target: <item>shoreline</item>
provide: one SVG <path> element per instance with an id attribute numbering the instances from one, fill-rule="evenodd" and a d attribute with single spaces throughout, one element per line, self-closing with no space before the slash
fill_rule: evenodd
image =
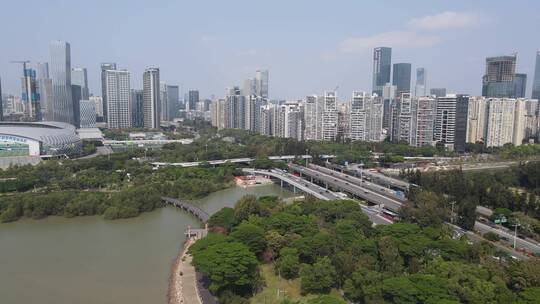
<path id="1" fill-rule="evenodd" d="M 172 304 L 177 303 L 181 303 L 181 288 L 179 291 L 178 281 L 179 271 L 181 260 L 186 252 L 186 245 L 189 239 L 186 239 L 182 244 L 178 252 L 177 256 L 174 258 L 168 280 L 167 303 Z"/>

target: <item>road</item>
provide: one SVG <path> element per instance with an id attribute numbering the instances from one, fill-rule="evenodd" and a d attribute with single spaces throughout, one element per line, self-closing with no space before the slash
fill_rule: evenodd
<path id="1" fill-rule="evenodd" d="M 476 221 L 474 227 L 475 230 L 483 234 L 490 232 L 496 233 L 498 235 L 505 241 L 510 244 L 513 244 L 514 238 L 514 234 L 497 228 L 498 227 L 492 227 L 488 225 L 478 221 Z M 534 253 L 540 254 L 540 244 L 537 243 L 531 240 L 526 240 L 518 237 L 516 240 L 516 249 L 523 249 L 529 252 Z"/>
<path id="2" fill-rule="evenodd" d="M 293 170 L 317 180 L 318 180 L 332 187 L 351 194 L 362 199 L 375 204 L 380 205 L 382 204 L 386 208 L 393 211 L 398 211 L 401 206 L 401 202 L 375 192 L 368 189 L 351 183 L 340 178 L 323 173 L 318 171 L 291 163 L 289 167 Z"/>
<path id="3" fill-rule="evenodd" d="M 279 179 L 293 186 L 306 193 L 310 194 L 319 199 L 328 200 L 336 200 L 341 198 L 338 195 L 324 188 L 312 183 L 306 181 L 294 175 L 277 170 L 265 171 L 267 170 L 256 170 L 248 168 L 244 168 L 243 171 L 247 173 L 260 175 L 271 176 Z"/>
<path id="4" fill-rule="evenodd" d="M 335 185 L 339 188 L 344 188 L 346 191 L 348 185 L 343 185 L 343 183 L 348 183 L 352 177 L 347 178 L 337 174 L 337 172 L 330 176 L 323 174 L 320 170 L 327 172 L 328 169 L 320 167 L 311 167 L 313 168 L 317 168 L 317 170 L 311 169 L 301 170 L 301 166 L 294 165 L 292 168 L 309 176 L 319 174 L 316 178 L 324 182 L 329 181 L 329 184 Z M 478 221 L 475 221 L 474 229 L 482 234 L 489 232 L 497 233 L 503 240 L 509 244 L 513 244 L 513 234 L 490 226 Z M 385 208 L 394 211 L 398 211 L 402 203 L 395 199 L 391 199 L 386 196 L 376 193 L 372 191 L 370 197 L 365 199 L 373 203 L 382 202 Z M 521 238 L 517 238 L 516 243 L 516 247 L 519 249 L 524 249 L 529 252 L 540 254 L 540 244 L 537 243 L 531 240 L 526 240 Z M 477 209 L 483 213 L 487 213 L 489 209 L 484 207 L 479 206 Z M 335 178 L 333 182 L 331 178 Z M 402 183 L 406 183 L 404 180 Z M 337 182 L 341 181 L 341 183 Z"/>
<path id="5" fill-rule="evenodd" d="M 405 181 L 391 177 L 385 175 L 380 173 L 369 170 L 363 169 L 358 165 L 347 167 L 329 163 L 327 165 L 331 166 L 341 171 L 351 173 L 356 176 L 361 175 L 369 179 L 373 182 L 389 187 L 393 187 L 401 189 L 403 191 L 407 191 L 411 184 Z"/>
<path id="6" fill-rule="evenodd" d="M 276 169 L 270 171 L 247 169 L 246 168 L 242 170 L 247 173 L 271 176 L 279 179 L 295 187 L 304 192 L 323 200 L 339 200 L 344 198 L 336 194 L 336 193 L 289 173 L 286 173 Z M 361 204 L 358 204 L 361 206 L 362 210 L 375 225 L 381 225 L 392 224 L 392 221 L 380 215 L 379 212 Z"/>
<path id="7" fill-rule="evenodd" d="M 329 175 L 334 176 L 351 183 L 367 189 L 382 195 L 387 196 L 398 201 L 403 202 L 407 199 L 403 196 L 396 195 L 396 192 L 388 188 L 361 178 L 360 178 L 324 167 L 313 164 L 309 164 L 308 167 L 310 168 Z"/>

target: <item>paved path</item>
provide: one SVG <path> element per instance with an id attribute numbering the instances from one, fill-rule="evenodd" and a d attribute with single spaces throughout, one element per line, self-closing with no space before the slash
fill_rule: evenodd
<path id="1" fill-rule="evenodd" d="M 195 241 L 195 238 L 190 238 L 185 244 L 182 254 L 178 258 L 174 266 L 173 273 L 170 284 L 171 284 L 169 294 L 169 304 L 203 304 L 199 296 L 197 286 L 197 281 L 195 269 L 191 263 L 192 259 L 191 255 L 186 254 L 189 248 Z"/>

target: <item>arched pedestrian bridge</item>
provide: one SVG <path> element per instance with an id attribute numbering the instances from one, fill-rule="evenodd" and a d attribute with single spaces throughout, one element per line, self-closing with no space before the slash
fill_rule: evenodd
<path id="1" fill-rule="evenodd" d="M 162 200 L 166 203 L 181 209 L 193 215 L 197 218 L 203 223 L 207 223 L 207 222 L 210 217 L 210 215 L 199 207 L 195 206 L 190 203 L 174 198 L 162 196 Z"/>

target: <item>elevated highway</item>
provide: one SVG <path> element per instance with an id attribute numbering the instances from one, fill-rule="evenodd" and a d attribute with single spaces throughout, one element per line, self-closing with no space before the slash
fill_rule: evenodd
<path id="1" fill-rule="evenodd" d="M 308 177 L 312 180 L 317 180 L 325 184 L 326 187 L 331 187 L 350 194 L 364 200 L 377 205 L 382 205 L 386 208 L 393 211 L 398 211 L 402 204 L 402 202 L 385 195 L 380 194 L 362 186 L 357 185 L 336 176 L 332 176 L 328 174 L 309 168 L 290 163 L 289 166 L 290 169 Z"/>
<path id="2" fill-rule="evenodd" d="M 344 198 L 336 193 L 294 175 L 278 170 L 269 170 L 271 171 L 249 169 L 245 168 L 243 171 L 250 174 L 254 174 L 272 177 L 280 180 L 304 192 L 322 200 L 339 200 Z M 363 205 L 359 204 L 362 210 L 374 224 L 381 225 L 392 224 L 392 221 L 380 215 L 378 211 Z"/>

